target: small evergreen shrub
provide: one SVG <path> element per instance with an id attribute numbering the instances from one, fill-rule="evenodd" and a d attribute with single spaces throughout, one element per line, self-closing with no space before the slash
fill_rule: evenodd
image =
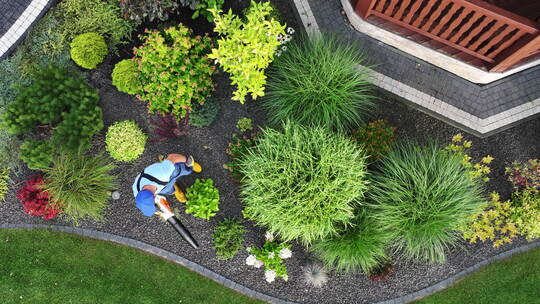
<path id="1" fill-rule="evenodd" d="M 200 180 L 202 179 L 196 179 L 195 183 L 187 189 L 186 194 L 187 199 L 186 206 L 186 213 L 205 219 L 209 219 L 214 216 L 219 209 L 219 200 L 220 198 L 218 189 L 215 187 L 212 179 Z"/>
<path id="2" fill-rule="evenodd" d="M 138 126 L 134 121 L 125 120 L 125 121 L 117 122 L 110 126 L 107 132 L 105 140 L 106 145 L 106 149 L 114 159 L 121 161 L 128 162 L 136 160 L 144 151 L 148 137 Z"/>
<path id="3" fill-rule="evenodd" d="M 253 130 L 253 124 L 252 119 L 245 117 L 238 120 L 236 126 L 242 133 L 252 130 Z"/>
<path id="4" fill-rule="evenodd" d="M 235 15 L 230 10 L 226 15 L 217 9 L 210 9 L 216 26 L 214 30 L 220 37 L 217 41 L 218 47 L 213 49 L 209 57 L 216 60 L 225 72 L 229 73 L 232 82 L 237 88 L 233 95 L 232 99 L 244 103 L 248 93 L 254 99 L 264 95 L 266 80 L 265 70 L 273 60 L 278 48 L 281 44 L 278 38 L 285 35 L 285 26 L 270 17 L 272 8 L 268 2 L 259 3 L 252 1 L 244 20 Z"/>
<path id="5" fill-rule="evenodd" d="M 74 38 L 70 45 L 70 53 L 71 57 L 75 63 L 84 68 L 89 69 L 94 69 L 99 64 L 103 61 L 107 54 L 108 49 L 104 37 L 98 34 L 90 32 L 90 33 L 81 34 Z"/>
<path id="6" fill-rule="evenodd" d="M 372 161 L 378 159 L 386 154 L 392 146 L 396 137 L 394 133 L 396 129 L 395 127 L 391 127 L 387 125 L 387 121 L 381 120 L 377 120 L 367 124 L 352 132 L 352 138 L 362 145 Z"/>
<path id="7" fill-rule="evenodd" d="M 10 175 L 10 168 L 6 167 L 0 167 L 0 202 L 3 202 L 6 195 L 9 189 Z"/>
<path id="8" fill-rule="evenodd" d="M 4 130 L 0 128 L 0 141 L 3 145 L 0 145 L 0 168 L 9 168 L 12 174 L 18 175 L 22 167 L 20 162 L 19 153 L 21 143 L 19 139 L 15 136 L 11 135 Z"/>
<path id="9" fill-rule="evenodd" d="M 210 126 L 216 119 L 220 109 L 220 105 L 214 98 L 209 98 L 203 105 L 195 103 L 193 106 L 193 109 L 189 116 L 189 122 L 192 126 L 201 127 Z"/>
<path id="10" fill-rule="evenodd" d="M 49 194 L 45 191 L 41 190 L 44 184 L 43 178 L 39 175 L 35 175 L 25 182 L 24 186 L 17 192 L 17 198 L 23 206 L 24 212 L 31 216 L 39 216 L 46 220 L 55 218 L 60 211 L 60 210 L 51 203 Z"/>
<path id="11" fill-rule="evenodd" d="M 366 212 L 362 212 L 356 222 L 357 225 L 349 230 L 345 231 L 334 237 L 317 242 L 312 246 L 311 250 L 315 252 L 324 263 L 327 268 L 339 271 L 351 272 L 359 270 L 368 275 L 385 261 L 388 259 L 385 250 L 387 240 L 384 232 L 378 231 L 374 222 L 368 217 Z"/>
<path id="12" fill-rule="evenodd" d="M 265 108 L 269 111 L 269 119 L 271 124 L 277 126 L 284 121 L 289 120 L 308 126 L 322 126 L 326 128 L 345 132 L 362 124 L 368 113 L 373 107 L 371 91 L 372 86 L 369 80 L 369 73 L 367 69 L 359 69 L 357 65 L 365 61 L 363 56 L 354 44 L 345 43 L 332 36 L 320 35 L 309 38 L 304 37 L 289 44 L 287 50 L 277 58 L 269 72 L 268 88 L 264 103 Z"/>
<path id="13" fill-rule="evenodd" d="M 407 258 L 417 260 L 425 260 L 433 262 L 445 262 L 445 249 L 455 243 L 459 238 L 458 228 L 464 224 L 471 215 L 475 214 L 484 199 L 482 193 L 481 180 L 470 178 L 469 171 L 462 165 L 462 158 L 458 155 L 444 151 L 434 144 L 424 146 L 408 143 L 403 144 L 389 152 L 387 156 L 380 160 L 379 173 L 373 176 L 370 194 L 371 207 L 375 210 L 371 213 L 376 223 L 382 231 L 388 234 L 390 243 L 396 251 L 400 252 Z"/>
<path id="14" fill-rule="evenodd" d="M 365 154 L 352 140 L 319 127 L 307 128 L 286 122 L 282 132 L 267 128 L 257 138 L 256 145 L 243 154 L 239 160 L 240 172 L 242 176 L 241 197 L 244 204 L 244 215 L 269 229 L 273 233 L 277 233 L 285 242 L 296 239 L 306 244 L 335 235 L 342 226 L 350 224 L 354 216 L 354 209 L 364 200 L 364 193 L 367 189 Z"/>
<path id="15" fill-rule="evenodd" d="M 42 190 L 48 193 L 53 206 L 61 211 L 64 216 L 77 224 L 80 219 L 89 218 L 96 220 L 102 220 L 102 211 L 107 205 L 108 200 L 111 196 L 111 192 L 117 187 L 116 178 L 110 173 L 114 169 L 114 165 L 108 162 L 106 158 L 100 155 L 94 156 L 88 156 L 82 153 L 62 153 L 53 158 L 51 166 L 47 168 L 42 169 L 45 174 Z"/>
<path id="16" fill-rule="evenodd" d="M 116 64 L 113 70 L 112 75 L 112 83 L 119 91 L 130 94 L 136 94 L 140 89 L 139 73 L 137 65 L 133 60 L 125 59 Z"/>
<path id="17" fill-rule="evenodd" d="M 148 102 L 150 113 L 157 112 L 161 114 L 172 114 L 177 117 L 183 118 L 191 109 L 192 104 L 205 102 L 206 98 L 210 96 L 214 89 L 212 79 L 215 69 L 211 64 L 210 59 L 206 56 L 211 47 L 211 39 L 207 36 L 191 37 L 191 30 L 182 25 L 165 29 L 162 33 L 156 30 L 147 32 L 143 37 L 144 43 L 141 47 L 135 48 L 134 52 L 139 66 L 142 88 L 140 99 Z"/>
<path id="18" fill-rule="evenodd" d="M 26 140 L 20 147 L 20 158 L 23 162 L 27 164 L 28 168 L 34 170 L 39 170 L 45 167 L 49 166 L 54 156 L 53 149 L 54 151 L 54 146 L 51 141 Z"/>
<path id="19" fill-rule="evenodd" d="M 213 246 L 216 252 L 217 258 L 225 260 L 230 259 L 234 257 L 243 247 L 244 239 L 244 234 L 246 230 L 243 224 L 235 219 L 225 218 L 216 225 L 212 238 L 213 238 Z"/>

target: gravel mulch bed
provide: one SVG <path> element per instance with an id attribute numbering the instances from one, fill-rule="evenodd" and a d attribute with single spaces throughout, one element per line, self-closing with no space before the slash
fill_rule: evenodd
<path id="1" fill-rule="evenodd" d="M 328 282 L 325 287 L 318 289 L 306 285 L 302 278 L 302 267 L 315 259 L 300 245 L 293 243 L 293 258 L 286 260 L 290 278 L 288 282 L 278 280 L 271 284 L 264 282 L 264 271 L 245 265 L 247 252 L 243 251 L 230 261 L 222 261 L 216 258 L 211 241 L 211 234 L 216 223 L 225 217 L 236 217 L 242 220 L 248 229 L 245 246 L 262 245 L 265 230 L 242 218 L 241 213 L 242 205 L 238 199 L 238 184 L 233 181 L 222 165 L 229 160 L 225 151 L 233 133 L 237 132 L 235 125 L 239 118 L 251 117 L 256 125 L 264 126 L 265 115 L 256 101 L 243 105 L 230 100 L 232 90 L 225 75 L 217 75 L 216 80 L 217 87 L 215 95 L 221 104 L 221 110 L 218 118 L 210 127 L 202 128 L 192 127 L 189 134 L 167 142 L 149 143 L 143 156 L 132 163 L 117 163 L 118 167 L 115 172 L 121 185 L 121 198 L 111 202 L 104 214 L 104 221 L 100 223 L 85 221 L 80 223 L 81 227 L 111 233 L 145 242 L 172 252 L 212 270 L 240 284 L 269 295 L 302 303 L 370 303 L 393 298 L 430 286 L 482 260 L 525 243 L 522 239 L 496 250 L 490 243 L 474 245 L 463 243 L 449 251 L 447 263 L 440 265 L 417 264 L 394 259 L 395 273 L 388 281 L 373 283 L 363 274 L 346 274 L 330 273 Z M 182 213 L 181 220 L 201 245 L 197 251 L 188 246 L 169 225 L 160 221 L 157 217 L 145 217 L 135 208 L 131 188 L 135 176 L 145 167 L 168 153 L 192 154 L 203 166 L 203 172 L 182 179 L 183 185 L 191 185 L 196 178 L 213 178 L 221 193 L 220 210 L 217 216 L 208 221 L 183 213 L 184 207 L 172 200 Z M 490 191 L 496 190 L 505 196 L 509 195 L 510 185 L 504 178 L 504 166 L 513 161 L 540 157 L 540 118 L 535 118 L 506 131 L 485 139 L 467 138 L 473 140 L 472 156 L 492 155 L 495 159 L 492 168 L 493 172 L 488 187 Z M 379 110 L 373 115 L 373 119 L 385 119 L 398 128 L 398 138 L 423 141 L 435 139 L 445 143 L 455 134 L 461 131 L 405 105 L 391 96 L 380 93 Z M 150 133 L 149 117 L 145 104 L 137 100 L 132 96 L 118 92 L 111 83 L 110 76 L 113 64 L 119 58 L 114 58 L 103 64 L 91 74 L 91 83 L 99 89 L 106 127 L 118 120 L 134 119 L 146 132 Z M 46 221 L 26 215 L 15 195 L 25 177 L 32 172 L 27 171 L 14 179 L 15 186 L 0 206 L 0 217 L 3 223 L 32 223 L 62 225 L 70 225 L 58 219 Z M 289 23 L 295 24 L 292 8 L 287 0 L 275 1 Z M 95 141 L 94 149 L 104 151 L 103 142 L 105 128 Z M 237 1 L 236 9 L 245 5 L 250 1 Z"/>

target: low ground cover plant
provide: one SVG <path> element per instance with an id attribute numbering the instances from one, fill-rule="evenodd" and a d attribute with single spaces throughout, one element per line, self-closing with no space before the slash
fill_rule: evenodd
<path id="1" fill-rule="evenodd" d="M 220 198 L 218 189 L 215 187 L 212 179 L 196 179 L 195 183 L 191 186 L 187 188 L 186 195 L 187 199 L 186 206 L 186 213 L 192 214 L 200 218 L 209 219 L 214 216 L 219 209 L 219 200 Z"/>
<path id="2" fill-rule="evenodd" d="M 237 220 L 229 218 L 225 218 L 216 225 L 212 238 L 213 240 L 213 246 L 216 252 L 216 256 L 220 259 L 226 260 L 232 258 L 239 252 L 243 249 L 244 238 L 244 234 L 246 230 L 243 224 Z"/>
<path id="3" fill-rule="evenodd" d="M 180 120 L 176 118 L 172 115 L 158 115 L 157 119 L 150 119 L 150 123 L 153 127 L 153 131 L 155 135 L 151 142 L 157 142 L 164 141 L 175 138 L 188 133 L 189 129 L 189 125 L 187 117 Z"/>
<path id="4" fill-rule="evenodd" d="M 86 33 L 76 36 L 70 44 L 70 53 L 71 57 L 75 63 L 84 68 L 89 69 L 93 69 L 105 59 L 108 49 L 104 37 L 96 33 Z"/>
<path id="5" fill-rule="evenodd" d="M 222 166 L 230 172 L 233 179 L 237 181 L 241 180 L 243 175 L 240 171 L 240 161 L 245 153 L 247 153 L 248 149 L 256 145 L 257 136 L 261 134 L 258 132 L 254 132 L 241 135 L 237 134 L 233 134 L 232 137 L 231 142 L 228 143 L 228 147 L 225 152 L 230 156 L 230 161 Z"/>
<path id="6" fill-rule="evenodd" d="M 136 94 L 140 90 L 141 84 L 139 78 L 139 73 L 137 64 L 135 61 L 128 59 L 124 59 L 116 64 L 113 70 L 112 75 L 112 83 L 119 91 L 130 94 Z"/>
<path id="7" fill-rule="evenodd" d="M 116 178 L 110 172 L 116 167 L 109 162 L 106 158 L 100 155 L 90 156 L 80 153 L 63 153 L 54 157 L 50 167 L 41 169 L 44 173 L 44 183 L 41 188 L 48 193 L 53 206 L 61 211 L 61 215 L 77 224 L 80 219 L 89 218 L 96 220 L 102 220 L 102 211 L 106 206 L 111 193 L 117 186 Z"/>
<path id="8" fill-rule="evenodd" d="M 236 126 L 242 133 L 252 130 L 253 130 L 253 124 L 252 119 L 245 117 L 238 120 Z"/>
<path id="9" fill-rule="evenodd" d="M 286 122 L 282 132 L 267 128 L 257 138 L 256 145 L 243 154 L 239 160 L 240 173 L 243 177 L 241 183 L 241 197 L 244 204 L 244 216 L 266 227 L 285 241 L 297 239 L 305 244 L 310 244 L 314 241 L 335 235 L 343 225 L 347 226 L 354 217 L 354 209 L 364 200 L 364 194 L 367 189 L 366 157 L 363 151 L 350 139 L 333 133 L 320 127 L 308 128 Z"/>
<path id="10" fill-rule="evenodd" d="M 375 120 L 377 121 L 370 122 L 362 126 L 358 130 L 354 130 L 351 134 L 351 137 L 364 147 L 365 150 L 370 157 L 370 160 L 376 160 L 388 153 L 396 138 L 395 133 L 396 128 L 389 126 L 387 121 L 383 120 Z"/>
<path id="11" fill-rule="evenodd" d="M 27 140 L 21 148 L 21 157 L 31 169 L 39 169 L 47 160 L 51 159 L 54 151 L 59 148 L 68 151 L 75 151 L 88 148 L 92 137 L 103 128 L 102 112 L 98 104 L 99 97 L 97 92 L 80 79 L 69 75 L 64 69 L 56 67 L 47 67 L 36 72 L 35 79 L 31 85 L 20 89 L 18 98 L 8 106 L 2 116 L 4 125 L 11 134 L 27 134 L 39 125 L 48 125 L 50 129 L 54 126 L 50 140 Z M 51 149 L 54 145 L 57 149 Z"/>
<path id="12" fill-rule="evenodd" d="M 9 168 L 11 173 L 17 175 L 19 174 L 22 168 L 19 157 L 19 148 L 21 143 L 19 139 L 15 136 L 8 133 L 5 129 L 0 128 L 0 141 L 3 145 L 0 145 L 0 168 Z"/>
<path id="13" fill-rule="evenodd" d="M 505 171 L 508 176 L 509 181 L 511 182 L 514 189 L 536 189 L 540 190 L 540 159 L 531 159 L 524 163 L 514 162 L 509 166 L 505 168 Z"/>
<path id="14" fill-rule="evenodd" d="M 55 218 L 60 211 L 55 205 L 51 203 L 49 194 L 42 189 L 44 182 L 43 177 L 39 175 L 34 175 L 28 179 L 17 193 L 17 198 L 23 206 L 23 211 L 31 216 L 39 216 L 46 220 Z"/>
<path id="15" fill-rule="evenodd" d="M 288 272 L 283 260 L 292 257 L 292 252 L 289 245 L 284 243 L 280 243 L 275 240 L 273 234 L 267 231 L 266 236 L 266 240 L 263 247 L 248 247 L 247 250 L 250 254 L 246 259 L 246 264 L 258 268 L 264 267 L 265 271 L 265 278 L 268 283 L 272 283 L 277 278 L 281 278 L 286 281 L 288 280 Z"/>
<path id="16" fill-rule="evenodd" d="M 157 19 L 165 21 L 169 18 L 169 14 L 174 13 L 179 7 L 179 1 L 171 0 L 120 0 L 119 2 L 124 18 L 132 20 L 138 23 L 142 23 L 145 19 L 151 22 Z M 181 0 L 180 2 L 185 2 L 189 0 Z"/>
<path id="17" fill-rule="evenodd" d="M 359 49 L 353 44 L 343 42 L 333 36 L 324 35 L 309 37 L 303 37 L 294 41 L 288 45 L 287 50 L 275 60 L 272 67 L 269 71 L 268 89 L 264 101 L 264 106 L 268 110 L 270 123 L 276 127 L 284 121 L 288 120 L 309 126 L 320 126 L 339 131 L 347 131 L 358 126 L 362 123 L 373 106 L 371 90 L 372 86 L 368 80 L 369 76 L 368 70 L 364 68 L 358 68 L 357 65 L 365 61 Z"/>
<path id="18" fill-rule="evenodd" d="M 220 105 L 218 101 L 213 98 L 208 98 L 204 104 L 199 104 L 195 103 L 192 108 L 192 111 L 189 116 L 189 122 L 192 126 L 201 127 L 210 126 L 214 122 L 218 115 L 220 109 Z"/>
<path id="19" fill-rule="evenodd" d="M 372 215 L 381 230 L 387 233 L 389 237 L 389 243 L 395 251 L 399 252 L 409 259 L 436 262 L 444 262 L 446 257 L 445 250 L 456 243 L 460 235 L 458 228 L 466 223 L 468 218 L 475 213 L 483 201 L 481 181 L 470 178 L 468 170 L 462 165 L 462 158 L 458 155 L 445 152 L 436 144 L 422 146 L 412 143 L 404 143 L 389 152 L 387 156 L 381 159 L 378 167 L 379 173 L 373 175 L 370 196 L 370 204 L 374 211 Z"/>
<path id="20" fill-rule="evenodd" d="M 148 137 L 138 126 L 134 121 L 127 120 L 125 121 L 117 122 L 109 127 L 105 139 L 106 149 L 114 159 L 121 161 L 128 162 L 136 160 L 144 151 Z"/>
<path id="21" fill-rule="evenodd" d="M 355 226 L 347 230 L 342 232 L 338 235 L 315 243 L 310 249 L 322 260 L 327 268 L 346 272 L 361 271 L 366 274 L 369 275 L 389 258 L 385 251 L 388 240 L 387 233 L 383 231 L 379 231 L 376 224 L 372 218 L 370 218 L 367 211 L 362 210 L 355 220 Z"/>
<path id="22" fill-rule="evenodd" d="M 283 43 L 277 38 L 285 36 L 285 26 L 270 17 L 272 8 L 268 2 L 259 2 L 252 1 L 244 20 L 233 14 L 231 10 L 224 15 L 219 9 L 211 9 L 215 24 L 214 30 L 219 36 L 217 47 L 213 49 L 209 57 L 217 62 L 225 72 L 229 73 L 232 84 L 236 86 L 232 99 L 244 103 L 248 94 L 254 99 L 264 95 L 266 80 L 265 71 L 273 60 L 278 48 Z"/>
<path id="23" fill-rule="evenodd" d="M 157 112 L 161 114 L 171 114 L 182 119 L 191 110 L 192 104 L 198 103 L 202 105 L 214 90 L 212 78 L 215 69 L 207 55 L 211 47 L 211 39 L 207 36 L 198 36 L 192 37 L 191 30 L 181 24 L 175 27 L 168 28 L 163 31 L 146 31 L 141 38 L 145 40 L 143 45 L 134 49 L 135 59 L 139 66 L 142 89 L 138 98 L 148 102 L 150 113 Z"/>
<path id="24" fill-rule="evenodd" d="M 8 167 L 0 167 L 0 203 L 4 201 L 5 196 L 7 193 L 9 189 L 10 173 L 10 168 Z"/>

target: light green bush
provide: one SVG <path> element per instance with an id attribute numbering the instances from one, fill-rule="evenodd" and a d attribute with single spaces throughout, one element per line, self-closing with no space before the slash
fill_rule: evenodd
<path id="1" fill-rule="evenodd" d="M 243 248 L 244 238 L 244 234 L 246 230 L 243 224 L 235 219 L 225 218 L 216 225 L 212 238 L 213 240 L 213 246 L 216 252 L 217 258 L 226 260 L 232 258 Z"/>
<path id="2" fill-rule="evenodd" d="M 205 219 L 209 219 L 214 216 L 219 209 L 219 200 L 220 198 L 218 189 L 215 187 L 212 179 L 196 179 L 195 183 L 187 189 L 186 194 L 187 199 L 186 206 L 186 213 Z"/>
<path id="3" fill-rule="evenodd" d="M 134 121 L 127 120 L 125 121 L 117 122 L 110 126 L 107 132 L 105 140 L 106 145 L 106 149 L 114 159 L 127 162 L 135 160 L 142 154 L 143 154 L 148 137 L 138 126 Z"/>
<path id="4" fill-rule="evenodd" d="M 96 33 L 86 33 L 77 36 L 71 43 L 70 46 L 71 47 L 70 52 L 71 58 L 80 66 L 87 69 L 94 69 L 99 64 L 103 61 L 107 54 L 107 46 L 103 36 Z"/>
<path id="5" fill-rule="evenodd" d="M 116 64 L 113 70 L 112 75 L 112 83 L 119 91 L 130 94 L 136 94 L 140 89 L 141 85 L 139 77 L 139 73 L 137 63 L 132 60 L 124 59 Z"/>

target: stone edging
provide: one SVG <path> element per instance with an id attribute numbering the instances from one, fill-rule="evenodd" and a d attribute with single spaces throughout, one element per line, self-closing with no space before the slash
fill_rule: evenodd
<path id="1" fill-rule="evenodd" d="M 404 99 L 420 110 L 430 115 L 438 118 L 456 127 L 483 138 L 509 128 L 524 119 L 531 118 L 540 113 L 540 98 L 533 100 L 529 102 L 492 116 L 483 119 L 470 114 L 435 97 L 422 92 L 399 81 L 370 69 L 368 69 L 372 74 L 372 80 L 373 84 Z M 297 9 L 300 20 L 308 34 L 320 33 L 320 29 L 314 16 L 307 0 L 292 0 Z M 340 0 L 344 8 L 345 12 L 352 11 L 352 6 L 348 0 Z M 360 69 L 365 67 L 359 65 Z"/>
<path id="2" fill-rule="evenodd" d="M 173 262 L 229 288 L 235 291 L 248 296 L 254 298 L 271 303 L 280 304 L 294 304 L 296 303 L 273 297 L 256 291 L 255 291 L 237 283 L 209 269 L 170 252 L 148 244 L 132 239 L 123 237 L 108 233 L 93 230 L 74 227 L 38 224 L 0 224 L 0 229 L 37 229 L 62 232 L 100 240 L 113 242 L 125 246 L 141 250 L 169 261 Z"/>

